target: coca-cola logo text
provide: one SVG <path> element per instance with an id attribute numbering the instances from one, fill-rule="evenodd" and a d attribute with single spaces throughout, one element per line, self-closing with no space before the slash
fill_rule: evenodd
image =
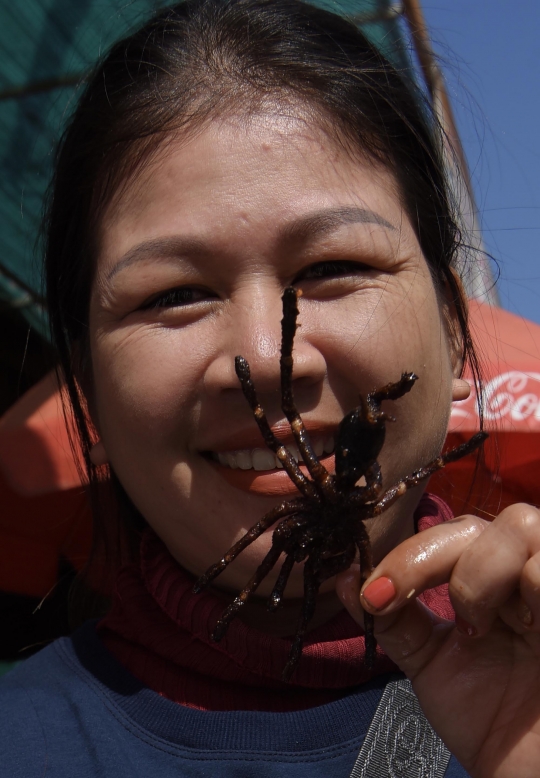
<path id="1" fill-rule="evenodd" d="M 524 421 L 528 427 L 540 425 L 540 373 L 533 372 L 529 373 L 514 370 L 497 375 L 483 385 L 483 409 L 485 422 L 494 421 L 501 421 L 510 422 L 514 427 Z M 460 420 L 469 419 L 473 420 L 478 418 L 476 394 L 473 387 L 470 396 L 467 400 L 453 404 L 451 416 L 452 426 Z"/>

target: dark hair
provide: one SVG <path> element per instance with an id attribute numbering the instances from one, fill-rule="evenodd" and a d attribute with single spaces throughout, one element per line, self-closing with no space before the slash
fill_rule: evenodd
<path id="1" fill-rule="evenodd" d="M 420 90 L 399 73 L 348 20 L 297 0 L 188 0 L 159 13 L 133 35 L 117 43 L 94 71 L 59 146 L 46 221 L 46 278 L 48 306 L 53 336 L 78 431 L 90 483 L 95 485 L 99 477 L 88 456 L 94 435 L 78 380 L 84 372 L 87 352 L 87 318 L 100 219 L 111 198 L 174 133 L 194 132 L 221 114 L 254 112 L 268 105 L 300 105 L 335 141 L 392 169 L 400 185 L 402 201 L 439 289 L 445 289 L 454 302 L 460 332 L 450 334 L 460 340 L 464 363 L 467 358 L 477 374 L 477 365 L 468 331 L 466 306 L 454 268 L 461 241 L 441 156 L 441 135 Z"/>

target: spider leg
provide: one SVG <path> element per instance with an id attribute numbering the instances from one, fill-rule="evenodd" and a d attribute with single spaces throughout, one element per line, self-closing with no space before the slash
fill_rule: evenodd
<path id="1" fill-rule="evenodd" d="M 295 551 L 293 550 L 288 553 L 282 566 L 276 583 L 268 601 L 268 610 L 272 612 L 276 611 L 280 605 L 289 577 L 295 562 Z"/>
<path id="2" fill-rule="evenodd" d="M 302 652 L 304 638 L 307 626 L 313 615 L 315 610 L 316 600 L 320 584 L 316 577 L 313 562 L 308 559 L 304 568 L 304 597 L 295 635 L 291 649 L 289 653 L 289 657 L 282 674 L 282 681 L 288 682 L 296 668 Z"/>
<path id="3" fill-rule="evenodd" d="M 356 486 L 348 493 L 347 498 L 350 505 L 357 505 L 361 508 L 368 508 L 368 513 L 367 518 L 371 518 L 369 511 L 371 506 L 367 505 L 380 497 L 383 486 L 381 472 L 381 467 L 378 462 L 374 462 L 365 473 L 366 481 L 366 486 Z"/>
<path id="4" fill-rule="evenodd" d="M 371 411 L 380 411 L 380 405 L 383 400 L 397 400 L 410 391 L 418 378 L 414 373 L 406 373 L 404 372 L 398 382 L 390 383 L 378 390 L 367 395 L 366 401 Z"/>
<path id="5" fill-rule="evenodd" d="M 381 468 L 378 462 L 375 461 L 370 465 L 365 474 L 366 484 L 364 495 L 365 500 L 369 500 L 370 501 L 376 499 L 381 494 L 383 487 Z"/>
<path id="6" fill-rule="evenodd" d="M 360 572 L 360 587 L 361 589 L 372 571 L 372 560 L 371 547 L 368 534 L 363 521 L 360 521 L 358 525 L 357 546 L 359 552 Z M 368 670 L 372 669 L 375 661 L 376 649 L 377 644 L 374 634 L 374 616 L 368 612 L 364 611 L 365 658 L 364 663 Z"/>
<path id="7" fill-rule="evenodd" d="M 370 516 L 373 517 L 381 514 L 409 489 L 415 486 L 421 481 L 427 478 L 450 462 L 454 462 L 478 449 L 488 436 L 487 433 L 481 432 L 476 434 L 468 441 L 454 448 L 443 454 L 424 467 L 416 471 L 403 479 L 384 493 L 382 497 L 370 511 Z"/>
<path id="8" fill-rule="evenodd" d="M 217 623 L 212 636 L 212 640 L 219 642 L 225 634 L 230 623 L 235 617 L 241 608 L 256 590 L 262 581 L 269 573 L 276 563 L 283 550 L 283 542 L 273 542 L 272 546 L 246 586 L 225 610 Z"/>
<path id="9" fill-rule="evenodd" d="M 268 448 L 275 453 L 289 477 L 304 496 L 318 499 L 318 492 L 310 481 L 303 474 L 289 450 L 276 437 L 272 431 L 266 417 L 264 410 L 258 401 L 254 385 L 251 378 L 249 364 L 242 356 L 236 356 L 235 361 L 235 371 L 240 382 L 243 393 L 252 411 L 259 429 Z"/>
<path id="10" fill-rule="evenodd" d="M 355 487 L 348 493 L 347 498 L 348 502 L 352 506 L 366 507 L 366 503 L 368 503 L 378 499 L 381 494 L 383 487 L 381 469 L 378 462 L 374 462 L 368 469 L 365 474 L 366 482 L 366 486 Z"/>
<path id="11" fill-rule="evenodd" d="M 456 461 L 478 449 L 489 436 L 485 431 L 477 433 L 464 443 L 451 449 L 441 456 L 444 462 L 444 465 Z"/>
<path id="12" fill-rule="evenodd" d="M 293 567 L 295 562 L 302 562 L 307 553 L 302 547 L 297 534 L 309 523 L 309 519 L 305 516 L 295 514 L 289 518 L 282 521 L 276 529 L 274 534 L 276 539 L 283 538 L 284 543 L 283 549 L 287 556 L 283 564 L 272 592 L 268 600 L 267 607 L 270 612 L 274 612 L 280 606 L 283 594 Z"/>
<path id="13" fill-rule="evenodd" d="M 294 337 L 297 329 L 297 318 L 299 313 L 297 303 L 299 293 L 293 287 L 289 287 L 284 290 L 283 299 L 282 337 L 280 365 L 281 377 L 282 409 L 289 423 L 305 465 L 314 482 L 323 495 L 334 496 L 335 492 L 333 478 L 319 460 L 313 449 L 302 419 L 295 406 L 292 384 L 293 362 L 292 354 Z"/>
<path id="14" fill-rule="evenodd" d="M 286 501 L 277 506 L 260 519 L 250 530 L 227 551 L 220 561 L 210 567 L 196 582 L 193 590 L 196 594 L 200 592 L 226 568 L 241 552 L 258 538 L 263 532 L 280 518 L 292 513 L 297 509 L 301 509 L 305 506 L 305 502 L 301 498 L 293 500 Z"/>

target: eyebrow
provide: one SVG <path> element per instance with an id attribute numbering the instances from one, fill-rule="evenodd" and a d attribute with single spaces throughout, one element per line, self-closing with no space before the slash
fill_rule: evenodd
<path id="1" fill-rule="evenodd" d="M 209 253 L 209 248 L 203 241 L 195 238 L 172 236 L 145 241 L 128 250 L 109 272 L 107 275 L 107 281 L 110 281 L 115 275 L 126 267 L 135 263 L 147 259 L 150 255 L 154 258 L 167 259 L 175 259 L 183 255 L 199 256 Z"/>
<path id="2" fill-rule="evenodd" d="M 280 234 L 280 242 L 304 242 L 318 238 L 342 225 L 355 223 L 374 224 L 392 230 L 397 229 L 380 215 L 370 210 L 356 207 L 347 206 L 326 209 L 304 216 L 285 226 Z M 210 247 L 202 240 L 190 237 L 172 236 L 145 241 L 128 250 L 107 274 L 107 282 L 124 268 L 140 261 L 146 260 L 149 256 L 162 259 L 176 259 L 183 255 L 196 256 L 208 255 L 211 251 Z"/>
<path id="3" fill-rule="evenodd" d="M 344 206 L 321 210 L 303 217 L 286 226 L 282 232 L 282 240 L 290 241 L 309 240 L 320 237 L 342 225 L 355 223 L 374 224 L 390 230 L 397 229 L 380 215 L 370 210 L 351 206 Z"/>

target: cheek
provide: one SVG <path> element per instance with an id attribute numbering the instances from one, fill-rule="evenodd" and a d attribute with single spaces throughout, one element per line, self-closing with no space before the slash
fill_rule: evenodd
<path id="1" fill-rule="evenodd" d="M 411 393 L 412 398 L 423 395 L 436 402 L 443 384 L 451 386 L 452 368 L 447 334 L 433 289 L 429 295 L 418 290 L 403 292 L 403 285 L 389 283 L 387 289 L 354 296 L 346 305 L 325 303 L 325 325 L 317 328 L 316 311 L 313 320 L 302 325 L 323 352 L 332 370 L 354 389 L 365 392 L 371 391 L 389 382 L 398 380 L 402 372 L 414 371 L 420 378 Z M 418 287 L 427 285 L 419 282 Z"/>
<path id="2" fill-rule="evenodd" d="M 186 421 L 193 412 L 195 391 L 199 378 L 201 357 L 192 346 L 187 350 L 174 331 L 161 330 L 140 332 L 136 330 L 122 335 L 115 334 L 97 341 L 93 350 L 93 362 L 96 412 L 99 429 L 110 455 L 118 448 L 135 445 L 137 449 L 176 442 L 189 427 Z"/>
<path id="3" fill-rule="evenodd" d="M 402 373 L 412 371 L 419 377 L 410 393 L 395 402 L 385 402 L 382 408 L 395 417 L 396 423 L 387 423 L 387 436 L 380 458 L 387 485 L 437 457 L 444 443 L 451 404 L 452 368 L 447 334 L 434 291 L 431 295 L 409 290 L 407 294 L 402 294 L 398 305 L 398 294 L 379 294 L 379 305 L 352 306 L 345 317 L 330 316 L 324 335 L 329 371 L 329 378 L 345 412 L 358 403 L 358 394 L 365 394 L 399 379 Z"/>

